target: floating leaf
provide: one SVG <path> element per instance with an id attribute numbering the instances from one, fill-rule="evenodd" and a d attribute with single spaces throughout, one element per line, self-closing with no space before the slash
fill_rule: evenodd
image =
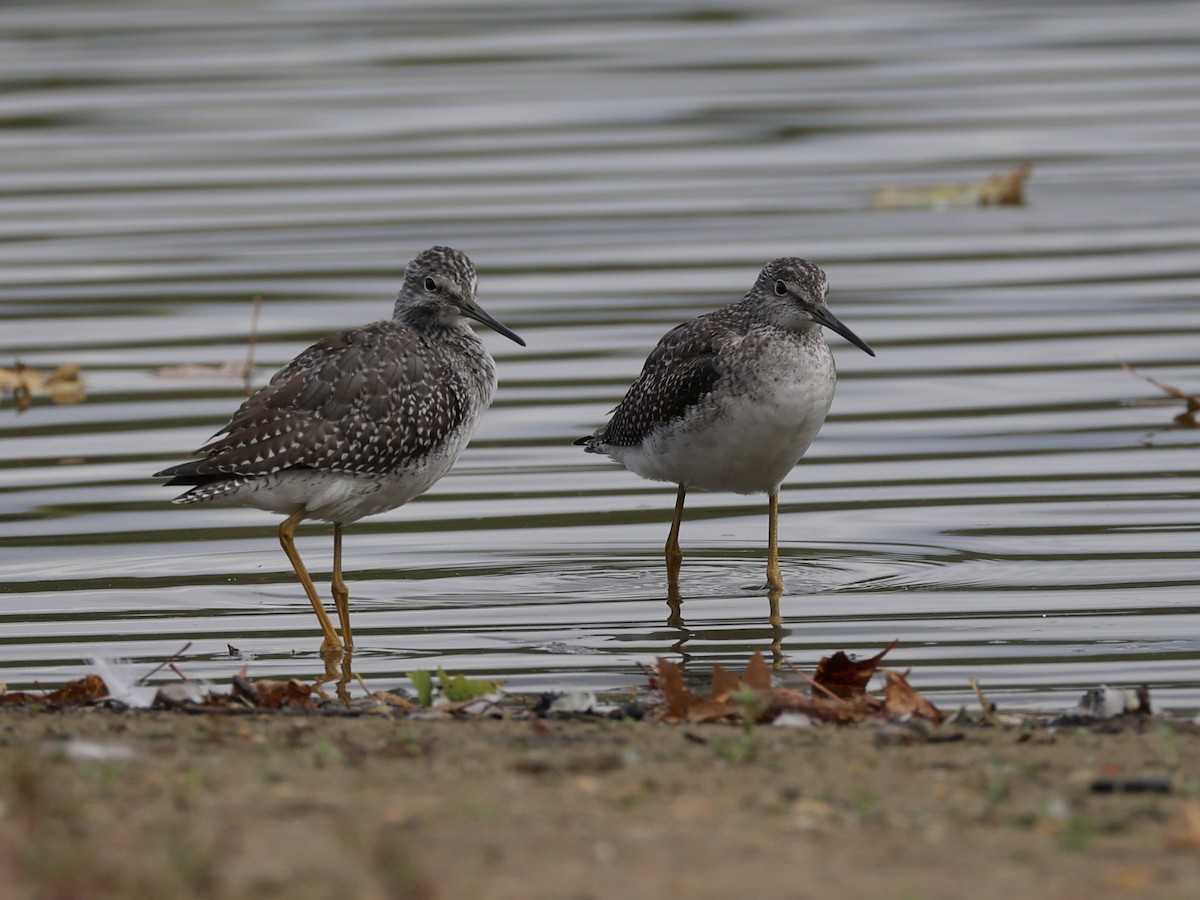
<path id="1" fill-rule="evenodd" d="M 1169 396 L 1184 401 L 1186 408 L 1174 417 L 1174 421 L 1181 426 L 1191 428 L 1200 427 L 1196 416 L 1200 411 L 1200 400 L 1197 396 L 1191 395 L 1176 387 L 1159 381 L 1149 376 L 1143 374 L 1127 363 L 1122 363 L 1122 368 L 1129 373 L 1157 387 Z"/>
<path id="2" fill-rule="evenodd" d="M 1004 172 L 993 175 L 976 184 L 945 184 L 919 188 L 906 188 L 888 187 L 877 190 L 873 196 L 872 207 L 877 210 L 916 208 L 942 208 L 950 206 L 961 206 L 1024 205 L 1024 185 L 1032 173 L 1032 164 L 1024 163 Z"/>
<path id="3" fill-rule="evenodd" d="M 1005 172 L 990 176 L 974 188 L 975 202 L 979 205 L 1024 205 L 1024 186 L 1031 174 L 1033 166 L 1029 163 L 1022 163 Z"/>
<path id="4" fill-rule="evenodd" d="M 254 357 L 257 344 L 258 328 L 263 298 L 257 295 L 254 299 L 254 305 L 248 343 L 247 359 L 242 363 L 226 362 L 216 365 L 194 364 L 185 364 L 161 367 L 156 370 L 156 375 L 161 378 L 194 379 L 223 378 L 238 378 L 243 381 L 247 397 L 253 393 L 251 379 L 255 368 Z"/>
<path id="5" fill-rule="evenodd" d="M 245 363 L 228 361 L 217 365 L 197 364 L 184 364 L 160 367 L 155 370 L 155 375 L 160 378 L 169 379 L 188 379 L 247 378 L 248 374 Z"/>
<path id="6" fill-rule="evenodd" d="M 24 412 L 30 408 L 35 396 L 48 396 L 54 404 L 72 404 L 81 402 L 86 394 L 80 366 L 72 364 L 59 365 L 49 376 L 18 361 L 11 370 L 0 367 L 0 395 L 11 392 L 18 412 Z"/>

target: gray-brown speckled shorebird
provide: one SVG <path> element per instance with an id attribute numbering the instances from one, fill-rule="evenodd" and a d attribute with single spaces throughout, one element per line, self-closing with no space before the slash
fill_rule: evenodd
<path id="1" fill-rule="evenodd" d="M 469 441 L 496 390 L 495 363 L 466 320 L 478 321 L 523 346 L 525 341 L 478 306 L 476 269 L 466 255 L 451 248 L 435 247 L 417 256 L 408 266 L 390 319 L 331 335 L 308 348 L 273 376 L 269 383 L 246 400 L 212 442 L 197 451 L 197 459 L 157 472 L 171 484 L 191 488 L 173 502 L 187 504 L 206 502 L 254 507 L 287 516 L 278 531 L 279 539 L 315 611 L 324 634 L 323 656 L 340 656 L 343 647 L 294 544 L 296 528 L 304 518 L 333 522 L 333 568 L 331 588 L 347 652 L 352 648 L 348 591 L 342 575 L 342 527 L 361 518 L 399 507 L 426 491 L 448 472 Z"/>
<path id="2" fill-rule="evenodd" d="M 678 486 L 674 517 L 665 550 L 669 585 L 675 597 L 682 557 L 678 536 L 688 489 L 769 495 L 767 580 L 774 595 L 782 592 L 783 582 L 778 560 L 778 494 L 781 483 L 804 454 L 824 423 L 833 398 L 836 379 L 834 359 L 820 326 L 830 328 L 873 357 L 875 352 L 826 308 L 827 279 L 820 267 L 800 258 L 780 258 L 765 265 L 750 291 L 740 301 L 680 324 L 665 335 L 650 354 L 640 374 L 604 426 L 576 442 L 589 452 L 605 454 L 642 478 L 673 483 Z"/>

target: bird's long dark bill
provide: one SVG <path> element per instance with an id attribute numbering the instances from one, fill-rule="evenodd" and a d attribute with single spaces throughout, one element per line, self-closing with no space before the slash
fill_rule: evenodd
<path id="1" fill-rule="evenodd" d="M 461 314 L 467 317 L 486 325 L 502 335 L 522 346 L 526 346 L 526 342 L 518 335 L 479 307 L 461 308 Z"/>
<path id="2" fill-rule="evenodd" d="M 817 308 L 810 311 L 813 320 L 837 333 L 858 347 L 872 357 L 876 355 L 872 348 L 863 340 L 856 335 L 833 314 L 824 308 Z"/>

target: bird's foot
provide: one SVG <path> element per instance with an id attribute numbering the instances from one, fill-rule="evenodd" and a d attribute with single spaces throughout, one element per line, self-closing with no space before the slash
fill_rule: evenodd
<path id="1" fill-rule="evenodd" d="M 313 687 L 323 700 L 330 700 L 329 696 L 324 689 L 324 685 L 333 683 L 337 697 L 349 708 L 351 701 L 348 690 L 349 683 L 357 678 L 352 669 L 352 654 L 348 652 L 342 652 L 339 644 L 336 652 L 327 654 L 325 645 L 322 649 L 322 658 L 324 666 L 324 673 L 316 679 Z"/>
<path id="2" fill-rule="evenodd" d="M 343 646 L 342 641 L 335 636 L 331 637 L 327 636 L 321 645 L 319 653 L 321 658 L 328 663 L 331 661 L 335 664 L 343 658 L 349 648 Z"/>

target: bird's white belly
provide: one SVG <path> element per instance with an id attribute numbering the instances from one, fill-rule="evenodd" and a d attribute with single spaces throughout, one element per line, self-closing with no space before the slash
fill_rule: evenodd
<path id="1" fill-rule="evenodd" d="M 637 447 L 611 448 L 612 456 L 640 477 L 682 484 L 689 488 L 750 494 L 775 490 L 809 447 L 824 422 L 833 398 L 835 380 L 831 358 L 828 366 L 768 367 L 768 371 L 784 374 L 771 380 L 754 379 L 714 392 L 684 418 L 656 430 Z"/>
<path id="2" fill-rule="evenodd" d="M 243 505 L 289 516 L 303 504 L 310 518 L 347 524 L 362 518 L 399 507 L 425 492 L 451 468 L 465 445 L 471 428 L 463 429 L 461 440 L 419 460 L 410 462 L 400 471 L 384 474 L 360 474 L 301 468 L 284 470 L 267 476 L 258 476 L 213 499 L 222 505 Z"/>

